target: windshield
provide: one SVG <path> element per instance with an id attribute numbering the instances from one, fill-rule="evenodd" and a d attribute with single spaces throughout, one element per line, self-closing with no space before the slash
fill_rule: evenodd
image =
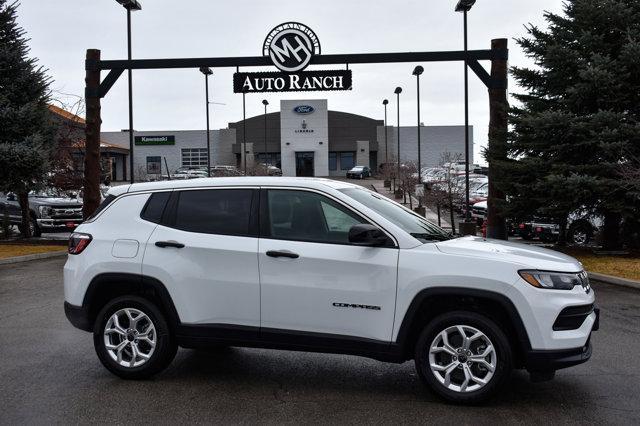
<path id="1" fill-rule="evenodd" d="M 32 190 L 29 194 L 30 197 L 43 198 L 56 198 L 60 197 L 65 198 L 68 196 L 60 191 L 54 188 L 45 188 L 39 190 L 33 191 Z"/>
<path id="2" fill-rule="evenodd" d="M 365 189 L 354 188 L 340 189 L 340 191 L 381 215 L 417 239 L 424 243 L 428 242 L 448 240 L 452 238 L 451 234 L 439 227 L 426 220 L 426 219 L 395 203 L 385 197 Z"/>

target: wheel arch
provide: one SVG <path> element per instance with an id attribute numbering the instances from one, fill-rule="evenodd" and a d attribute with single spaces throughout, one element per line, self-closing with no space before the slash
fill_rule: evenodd
<path id="1" fill-rule="evenodd" d="M 525 326 L 513 302 L 505 295 L 492 291 L 459 287 L 436 287 L 422 290 L 415 296 L 405 314 L 399 329 L 396 341 L 405 359 L 410 359 L 413 355 L 417 338 L 424 327 L 431 320 L 440 314 L 454 310 L 470 310 L 487 316 L 503 328 L 511 344 L 516 359 L 514 361 L 516 365 L 523 363 L 525 354 L 531 347 Z"/>
<path id="2" fill-rule="evenodd" d="M 91 329 L 100 310 L 111 300 L 117 297 L 127 295 L 136 295 L 147 299 L 156 304 L 165 316 L 170 329 L 175 332 L 180 321 L 179 316 L 168 291 L 162 282 L 155 278 L 139 274 L 123 273 L 102 273 L 92 279 L 84 295 L 82 307 L 86 311 Z"/>

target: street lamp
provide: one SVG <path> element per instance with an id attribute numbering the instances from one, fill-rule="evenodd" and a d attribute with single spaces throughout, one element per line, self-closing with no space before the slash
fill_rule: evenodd
<path id="1" fill-rule="evenodd" d="M 384 106 L 385 116 L 384 114 L 385 119 L 384 120 L 385 140 L 385 167 L 388 167 L 388 147 L 387 126 L 387 106 L 389 102 L 387 99 L 384 99 L 382 103 Z"/>
<path id="2" fill-rule="evenodd" d="M 395 91 L 394 92 L 397 96 L 397 157 L 398 155 L 397 162 L 397 172 L 396 177 L 399 178 L 400 174 L 400 119 L 399 100 L 399 96 L 402 91 L 402 87 L 396 87 Z"/>
<path id="3" fill-rule="evenodd" d="M 417 141 L 418 145 L 418 183 L 421 184 L 421 139 L 420 116 L 420 75 L 424 72 L 424 68 L 421 66 L 416 66 L 414 69 L 412 74 L 416 76 L 417 80 L 417 127 L 418 137 Z"/>
<path id="4" fill-rule="evenodd" d="M 264 148 L 265 164 L 270 164 L 270 162 L 268 158 L 267 149 L 267 107 L 270 103 L 265 99 L 261 102 L 264 106 Z"/>
<path id="5" fill-rule="evenodd" d="M 454 11 L 463 13 L 464 41 L 464 49 L 465 55 L 464 66 L 464 70 L 465 124 L 465 193 L 466 197 L 465 202 L 466 207 L 465 214 L 465 224 L 463 234 L 475 234 L 475 224 L 471 223 L 471 215 L 469 203 L 469 122 L 469 110 L 468 87 L 468 48 L 467 25 L 467 14 L 477 0 L 459 0 Z"/>
<path id="6" fill-rule="evenodd" d="M 206 127 L 207 149 L 207 173 L 208 177 L 211 177 L 211 170 L 210 157 L 211 159 L 210 150 L 210 135 L 209 112 L 209 89 L 208 80 L 209 76 L 213 74 L 213 71 L 208 67 L 200 67 L 200 72 L 204 74 L 205 78 L 205 84 L 206 106 Z"/>
<path id="7" fill-rule="evenodd" d="M 133 120 L 132 91 L 132 70 L 129 65 L 128 72 L 128 97 L 129 119 L 129 136 L 130 154 L 129 152 L 130 160 L 130 182 L 134 184 L 134 161 L 133 157 L 134 151 Z M 128 57 L 128 61 L 131 61 L 132 57 L 131 40 L 131 12 L 141 10 L 142 8 L 140 4 L 137 0 L 115 0 L 127 10 L 127 35 Z"/>

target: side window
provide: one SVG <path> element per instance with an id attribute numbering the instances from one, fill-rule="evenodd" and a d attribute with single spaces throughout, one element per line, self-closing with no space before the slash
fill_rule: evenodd
<path id="1" fill-rule="evenodd" d="M 141 218 L 148 221 L 156 223 L 160 223 L 165 207 L 170 196 L 172 192 L 161 192 L 157 193 L 153 193 L 149 198 L 146 204 L 141 213 Z"/>
<path id="2" fill-rule="evenodd" d="M 201 233 L 225 235 L 251 236 L 250 225 L 252 200 L 255 191 L 251 189 L 215 189 L 213 190 L 193 190 L 180 192 L 175 214 L 174 227 L 182 230 Z"/>
<path id="3" fill-rule="evenodd" d="M 349 230 L 353 225 L 367 222 L 344 207 L 325 196 L 313 192 L 290 190 L 269 190 L 267 194 L 268 228 L 263 232 L 269 237 L 281 239 L 342 244 L 347 244 Z"/>

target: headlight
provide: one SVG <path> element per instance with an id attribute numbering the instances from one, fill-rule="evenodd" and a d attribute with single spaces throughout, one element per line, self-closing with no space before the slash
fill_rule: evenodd
<path id="1" fill-rule="evenodd" d="M 583 281 L 587 279 L 586 274 L 582 272 L 578 273 L 571 273 L 549 272 L 530 270 L 522 270 L 518 272 L 524 280 L 535 287 L 548 289 L 571 290 L 575 285 L 584 286 Z M 586 285 L 588 286 L 588 281 Z"/>
<path id="2" fill-rule="evenodd" d="M 52 211 L 51 207 L 47 206 L 39 206 L 39 211 L 41 219 L 42 218 L 50 218 L 51 216 L 51 211 Z"/>

